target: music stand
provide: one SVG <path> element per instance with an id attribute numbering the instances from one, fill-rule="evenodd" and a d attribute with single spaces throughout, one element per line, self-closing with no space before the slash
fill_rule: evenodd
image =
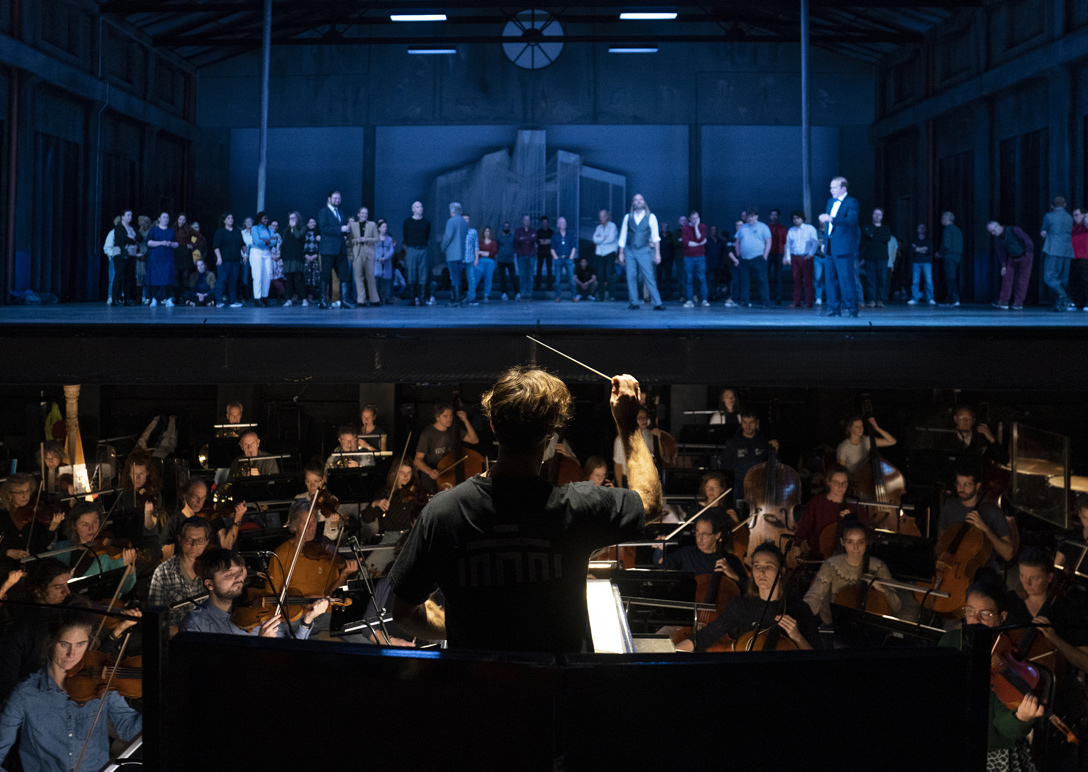
<path id="1" fill-rule="evenodd" d="M 833 625 L 839 641 L 849 648 L 881 648 L 924 647 L 935 646 L 945 631 L 940 629 L 891 617 L 878 615 L 833 603 L 831 607 Z"/>
<path id="2" fill-rule="evenodd" d="M 884 562 L 894 576 L 929 583 L 936 572 L 936 561 L 931 544 L 923 537 L 887 531 L 878 531 L 879 536 L 872 548 L 871 554 Z"/>
<path id="3" fill-rule="evenodd" d="M 350 468 L 332 468 L 327 471 L 327 489 L 343 503 L 370 502 L 378 488 L 384 484 L 389 470 L 389 464 L 383 462 L 376 465 Z"/>
<path id="4" fill-rule="evenodd" d="M 281 499 L 292 499 L 306 488 L 299 473 L 252 477 L 239 477 L 232 481 L 232 499 L 236 501 L 258 502 Z"/>

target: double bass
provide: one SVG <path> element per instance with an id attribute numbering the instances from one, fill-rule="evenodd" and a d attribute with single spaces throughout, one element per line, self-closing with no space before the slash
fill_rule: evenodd
<path id="1" fill-rule="evenodd" d="M 855 496 L 860 500 L 888 504 L 888 508 L 878 507 L 871 519 L 871 526 L 915 536 L 921 536 L 915 520 L 900 512 L 896 523 L 897 508 L 905 491 L 905 479 L 901 472 L 881 455 L 877 446 L 877 435 L 869 420 L 873 415 L 871 399 L 867 393 L 862 400 L 862 419 L 869 445 L 868 459 L 857 467 L 849 480 Z"/>
<path id="2" fill-rule="evenodd" d="M 439 491 L 449 490 L 469 478 L 486 471 L 485 457 L 475 450 L 463 447 L 460 428 L 457 424 L 459 411 L 464 411 L 460 396 L 460 391 L 456 390 L 453 397 L 454 423 L 450 428 L 451 450 L 439 460 L 435 468 L 440 474 L 435 481 Z"/>
<path id="3" fill-rule="evenodd" d="M 801 485 L 798 473 L 791 467 L 778 461 L 776 450 L 772 446 L 768 450 L 766 461 L 751 468 L 744 477 L 745 500 L 749 508 L 751 527 L 745 563 L 750 563 L 752 549 L 766 541 L 772 541 L 777 545 L 781 536 L 794 532 L 793 512 L 800 503 Z"/>

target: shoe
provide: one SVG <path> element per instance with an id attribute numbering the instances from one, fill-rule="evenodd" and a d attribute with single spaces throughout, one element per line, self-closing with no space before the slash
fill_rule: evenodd
<path id="1" fill-rule="evenodd" d="M 1023 305 L 1013 305 L 1012 307 L 1011 305 L 1011 310 L 1021 311 L 1025 309 Z"/>
<path id="2" fill-rule="evenodd" d="M 345 308 L 349 310 L 353 310 L 358 308 L 358 304 L 350 299 L 343 299 L 341 302 L 341 308 Z"/>
<path id="3" fill-rule="evenodd" d="M 302 307 L 307 307 L 310 305 L 308 299 L 304 299 L 300 302 Z"/>
<path id="4" fill-rule="evenodd" d="M 334 309 L 337 309 L 341 307 L 341 301 L 337 300 L 330 303 L 330 307 Z"/>
<path id="5" fill-rule="evenodd" d="M 701 301 L 700 306 L 705 308 L 710 307 L 710 302 L 705 299 Z"/>
<path id="6" fill-rule="evenodd" d="M 502 294 L 500 299 L 503 301 L 508 301 L 509 299 L 508 294 L 504 292 Z"/>
<path id="7" fill-rule="evenodd" d="M 572 302 L 580 302 L 581 298 L 581 296 L 577 295 L 572 298 Z"/>
<path id="8" fill-rule="evenodd" d="M 151 299 L 149 306 L 153 308 L 158 306 L 158 302 L 157 299 Z"/>
<path id="9" fill-rule="evenodd" d="M 849 313 L 849 317 L 852 318 L 858 318 L 859 316 L 859 312 L 855 311 L 853 311 Z"/>
<path id="10" fill-rule="evenodd" d="M 939 307 L 944 308 L 952 308 L 959 307 L 959 301 L 953 303 L 949 303 L 939 304 Z"/>
<path id="11" fill-rule="evenodd" d="M 875 305 L 877 309 L 878 308 L 884 308 L 885 304 L 881 301 L 877 301 Z"/>
<path id="12" fill-rule="evenodd" d="M 375 301 L 375 302 L 368 303 L 370 307 L 379 307 L 383 304 L 380 302 Z M 366 307 L 366 304 L 358 304 L 362 307 Z"/>
<path id="13" fill-rule="evenodd" d="M 150 305 L 152 299 L 146 298 L 142 300 L 142 304 L 145 305 Z"/>
<path id="14" fill-rule="evenodd" d="M 653 309 L 655 311 L 665 311 L 667 307 L 666 306 L 665 304 L 659 304 L 661 305 L 654 306 Z"/>
<path id="15" fill-rule="evenodd" d="M 734 308 L 738 307 L 738 303 L 737 305 L 732 299 L 730 299 L 726 301 L 725 300 L 724 307 L 730 308 Z"/>
<path id="16" fill-rule="evenodd" d="M 876 304 L 873 300 L 869 302 L 864 305 L 869 308 L 876 308 Z"/>
<path id="17" fill-rule="evenodd" d="M 229 305 L 232 308 L 239 308 L 244 307 L 244 303 L 240 302 L 241 301 L 237 301 Z"/>
<path id="18" fill-rule="evenodd" d="M 459 301 L 453 300 L 446 305 L 450 308 L 459 307 L 460 307 L 461 303 Z"/>
<path id="19" fill-rule="evenodd" d="M 215 307 L 220 308 L 225 308 L 227 304 L 224 302 L 220 302 L 215 304 Z"/>
<path id="20" fill-rule="evenodd" d="M 613 300 L 612 295 L 611 297 L 610 293 L 605 293 L 603 297 L 603 301 L 609 301 Z"/>
<path id="21" fill-rule="evenodd" d="M 112 298 L 107 298 L 106 304 L 108 305 L 106 306 L 114 306 Z"/>
<path id="22" fill-rule="evenodd" d="M 823 302 L 821 298 L 816 298 L 814 302 L 816 306 L 822 305 L 822 301 Z"/>
<path id="23" fill-rule="evenodd" d="M 472 300 L 467 303 L 468 306 L 473 307 L 477 307 L 481 304 L 476 300 Z"/>
<path id="24" fill-rule="evenodd" d="M 1063 310 L 1068 311 L 1075 311 L 1079 310 L 1075 304 L 1071 301 L 1069 301 Z"/>
<path id="25" fill-rule="evenodd" d="M 169 308 L 175 306 L 175 304 L 172 298 L 167 298 L 164 304 L 166 308 L 167 307 Z"/>
<path id="26" fill-rule="evenodd" d="M 588 301 L 595 302 L 597 299 L 595 295 L 589 295 L 587 298 Z"/>
<path id="27" fill-rule="evenodd" d="M 1084 311 L 1088 312 L 1088 305 L 1085 306 L 1085 307 L 1080 310 Z"/>
<path id="28" fill-rule="evenodd" d="M 490 299 L 491 298 L 484 296 L 486 297 L 483 297 L 481 302 L 485 303 L 489 303 Z"/>
<path id="29" fill-rule="evenodd" d="M 520 292 L 515 294 L 514 300 L 517 301 L 521 301 L 522 297 L 522 296 Z"/>
<path id="30" fill-rule="evenodd" d="M 790 306 L 791 309 L 796 309 L 801 308 L 801 304 L 797 303 L 792 303 Z"/>
<path id="31" fill-rule="evenodd" d="M 426 305 L 431 306 L 433 306 L 437 304 L 437 299 L 433 296 L 432 296 L 426 301 Z"/>
<path id="32" fill-rule="evenodd" d="M 932 299 L 930 299 L 927 301 L 928 305 L 935 306 L 937 305 L 936 301 Z"/>
<path id="33" fill-rule="evenodd" d="M 999 302 L 993 302 L 991 305 L 996 308 L 1003 310 L 1009 310 L 1010 306 L 1007 304 L 1003 304 Z"/>
<path id="34" fill-rule="evenodd" d="M 284 307 L 289 307 L 293 305 L 293 301 L 291 299 L 287 299 L 282 305 Z"/>
<path id="35" fill-rule="evenodd" d="M 694 308 L 694 304 L 693 301 L 689 300 L 683 303 L 683 308 Z"/>
<path id="36" fill-rule="evenodd" d="M 841 312 L 833 311 L 834 312 L 829 312 L 825 315 L 828 317 L 841 317 Z"/>
<path id="37" fill-rule="evenodd" d="M 917 305 L 918 301 L 914 299 L 912 299 L 907 301 L 907 305 Z"/>
<path id="38" fill-rule="evenodd" d="M 322 298 L 319 303 L 319 309 L 324 310 L 330 310 L 331 306 L 328 301 L 324 298 Z"/>
<path id="39" fill-rule="evenodd" d="M 628 305 L 628 309 L 631 310 L 638 310 L 641 308 L 640 304 L 632 303 Z"/>

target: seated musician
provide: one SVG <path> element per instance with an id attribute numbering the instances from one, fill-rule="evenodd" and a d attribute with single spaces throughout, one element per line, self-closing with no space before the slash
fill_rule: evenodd
<path id="1" fill-rule="evenodd" d="M 247 578 L 247 569 L 242 558 L 227 549 L 210 548 L 202 555 L 200 577 L 203 587 L 209 592 L 209 597 L 183 618 L 180 628 L 180 632 L 195 632 L 242 635 L 272 638 L 288 636 L 288 625 L 282 623 L 280 615 L 275 615 L 251 631 L 242 630 L 230 618 L 236 601 L 244 595 Z M 328 609 L 328 599 L 320 598 L 307 608 L 295 633 L 297 639 L 307 639 L 317 619 Z"/>
<path id="2" fill-rule="evenodd" d="M 822 554 L 820 538 L 826 528 L 839 523 L 849 516 L 864 522 L 869 518 L 854 505 L 843 502 L 849 485 L 849 475 L 847 470 L 842 464 L 837 464 L 830 468 L 827 475 L 828 485 L 827 492 L 814 496 L 806 505 L 796 530 L 799 545 L 802 551 L 806 550 L 816 559 L 822 560 L 831 556 Z"/>
<path id="3" fill-rule="evenodd" d="M 291 565 L 295 566 L 291 579 L 290 588 L 308 597 L 324 597 L 345 583 L 359 568 L 356 560 L 346 560 L 341 569 L 337 569 L 332 556 L 325 547 L 313 552 L 314 548 L 306 549 L 307 544 L 314 542 L 317 531 L 316 512 L 311 513 L 310 503 L 296 499 L 288 512 L 287 527 L 292 536 L 275 550 L 276 559 L 271 560 L 268 572 L 270 591 L 278 595 L 283 588 L 287 573 L 291 572 Z M 328 629 L 329 617 L 322 617 L 318 626 L 319 631 Z"/>
<path id="4" fill-rule="evenodd" d="M 59 559 L 71 567 L 73 576 L 78 577 L 96 575 L 117 569 L 134 566 L 136 559 L 136 550 L 131 547 L 112 548 L 108 551 L 103 547 L 102 534 L 102 511 L 96 503 L 83 501 L 73 507 L 65 526 L 67 538 L 56 545 L 58 550 L 70 547 L 84 547 L 59 554 Z M 129 593 L 135 585 L 136 576 L 133 570 L 122 582 L 121 595 Z M 112 556 L 107 552 L 117 552 L 116 556 Z"/>
<path id="5" fill-rule="evenodd" d="M 853 474 L 856 469 L 869 458 L 870 438 L 865 434 L 864 419 L 860 416 L 854 415 L 847 418 L 844 423 L 846 437 L 839 445 L 836 451 L 836 457 L 837 463 L 846 467 L 849 474 Z M 887 432 L 878 426 L 875 417 L 869 417 L 868 422 L 878 435 L 876 441 L 876 448 L 890 447 L 896 444 L 896 439 Z"/>
<path id="6" fill-rule="evenodd" d="M 37 521 L 33 513 L 35 495 L 38 490 L 37 481 L 29 473 L 13 473 L 0 486 L 0 506 L 4 510 L 0 515 L 0 568 L 11 569 L 18 567 L 20 559 L 48 550 L 56 539 L 56 532 L 64 520 L 63 514 L 52 516 L 48 525 Z"/>
<path id="7" fill-rule="evenodd" d="M 120 537 L 127 538 L 142 549 L 152 550 L 156 558 L 160 555 L 159 537 L 167 519 L 162 509 L 162 481 L 157 464 L 147 451 L 135 450 L 126 457 L 121 476 L 122 491 L 115 516 L 119 526 L 110 529 Z"/>
<path id="8" fill-rule="evenodd" d="M 982 486 L 980 472 L 971 464 L 958 467 L 955 477 L 956 497 L 946 499 L 942 505 L 938 527 L 939 533 L 954 525 L 965 522 L 981 530 L 991 543 L 993 550 L 984 568 L 997 572 L 1001 571 L 998 559 L 1009 562 L 1013 556 L 1013 547 L 1008 524 L 1004 512 L 998 507 L 983 500 L 981 490 Z"/>
<path id="9" fill-rule="evenodd" d="M 359 449 L 358 432 L 354 425 L 346 424 L 339 427 L 338 434 L 339 446 L 331 453 L 326 462 L 325 468 L 357 468 L 364 465 L 369 466 L 374 464 L 374 458 L 369 455 L 358 455 Z"/>
<path id="10" fill-rule="evenodd" d="M 58 494 L 58 482 L 59 468 L 70 464 L 63 443 L 55 440 L 45 442 L 35 455 L 41 475 L 45 481 L 43 495 L 54 496 Z"/>
<path id="11" fill-rule="evenodd" d="M 939 442 L 940 449 L 953 453 L 987 458 L 998 464 L 1007 464 L 1009 460 L 1008 453 L 997 441 L 991 429 L 985 423 L 978 423 L 974 409 L 968 405 L 959 405 L 953 413 L 954 432 L 950 435 L 944 435 Z"/>
<path id="12" fill-rule="evenodd" d="M 409 635 L 429 640 L 448 640 L 452 648 L 552 652 L 591 651 L 585 580 L 591 551 L 639 536 L 647 512 L 655 516 L 661 507 L 660 483 L 637 423 L 638 383 L 629 374 L 612 378 L 611 407 L 624 447 L 631 490 L 613 489 L 582 482 L 556 487 L 539 476 L 548 436 L 573 415 L 570 393 L 561 380 L 539 370 L 515 368 L 504 372 L 482 399 L 483 410 L 498 441 L 498 461 L 486 472 L 430 499 L 389 574 L 394 621 Z M 444 610 L 431 597 L 440 588 L 446 600 Z"/>
<path id="13" fill-rule="evenodd" d="M 179 551 L 174 556 L 158 565 L 151 579 L 148 601 L 148 605 L 170 608 L 168 618 L 169 626 L 176 629 L 190 608 L 188 606 L 175 609 L 169 607 L 176 602 L 203 594 L 203 586 L 196 562 L 212 541 L 212 526 L 206 519 L 198 515 L 184 521 L 181 526 L 178 541 Z"/>
<path id="14" fill-rule="evenodd" d="M 1023 593 L 1011 601 L 1007 624 L 1038 624 L 1038 630 L 1071 665 L 1084 673 L 1088 673 L 1088 630 L 1085 625 L 1088 615 L 1083 592 L 1073 590 L 1051 597 L 1051 591 L 1054 580 L 1054 562 L 1048 553 L 1037 547 L 1025 547 L 1018 557 L 1019 578 Z M 1043 661 L 1039 663 L 1053 669 L 1053 664 Z M 1049 599 L 1049 606 L 1043 609 Z"/>
<path id="15" fill-rule="evenodd" d="M 722 573 L 737 583 L 742 592 L 746 590 L 748 582 L 748 575 L 742 559 L 731 552 L 721 550 L 720 545 L 722 530 L 719 518 L 708 510 L 694 521 L 696 544 L 669 550 L 666 555 L 662 547 L 654 547 L 654 564 L 668 570 L 689 572 L 697 576 L 717 572 Z"/>
<path id="16" fill-rule="evenodd" d="M 428 491 L 436 492 L 439 473 L 436 468 L 440 460 L 453 449 L 453 439 L 454 409 L 452 405 L 439 402 L 434 407 L 434 423 L 422 430 L 416 448 L 413 465 L 421 474 L 420 480 Z M 463 425 L 455 430 L 459 432 L 462 441 L 472 444 L 478 443 L 479 439 L 464 410 L 460 410 L 455 413 Z"/>
<path id="17" fill-rule="evenodd" d="M 239 444 L 242 450 L 242 455 L 238 457 L 232 462 L 228 476 L 232 480 L 248 476 L 267 476 L 279 474 L 279 466 L 276 459 L 263 459 L 270 454 L 259 450 L 260 440 L 256 432 L 248 429 L 240 437 Z"/>
<path id="18" fill-rule="evenodd" d="M 864 524 L 854 519 L 844 519 L 839 526 L 839 541 L 845 552 L 828 557 L 822 564 L 804 598 L 812 613 L 820 618 L 823 623 L 830 624 L 832 620 L 830 603 L 843 589 L 858 584 L 863 574 L 868 573 L 879 579 L 891 581 L 892 577 L 886 565 L 878 558 L 869 556 L 866 568 L 867 530 Z M 903 603 L 895 590 L 875 582 L 870 588 L 870 592 L 881 592 L 888 603 L 893 613 L 897 615 Z"/>
<path id="19" fill-rule="evenodd" d="M 304 480 L 306 491 L 298 495 L 295 500 L 304 501 L 308 509 L 314 497 L 323 486 L 325 482 L 325 472 L 326 468 L 316 457 L 304 467 Z M 315 507 L 314 514 L 318 521 L 323 537 L 334 543 L 338 538 L 341 528 L 348 516 L 338 511 L 327 517 L 321 509 Z M 276 515 L 276 524 L 280 526 L 278 514 Z"/>
<path id="20" fill-rule="evenodd" d="M 613 444 L 613 470 L 616 487 L 626 487 L 627 468 L 623 436 L 618 434 Z M 650 417 L 648 408 L 640 406 L 637 416 L 637 425 L 644 443 L 651 455 L 651 459 L 655 458 L 653 453 L 654 447 L 653 430 L 650 429 Z"/>
<path id="21" fill-rule="evenodd" d="M 799 649 L 808 650 L 813 648 L 812 641 L 818 641 L 818 632 L 815 620 L 805 604 L 788 596 L 783 604 L 782 554 L 772 542 L 766 542 L 757 546 L 752 553 L 752 579 L 746 594 L 733 599 L 716 619 L 689 638 L 675 645 L 678 651 L 703 651 L 727 635 L 735 641 L 744 633 L 754 630 L 761 624 L 764 631 L 776 623 Z"/>
<path id="22" fill-rule="evenodd" d="M 225 424 L 237 425 L 242 423 L 243 415 L 243 406 L 241 402 L 234 401 L 227 404 L 225 410 Z M 239 430 L 225 427 L 217 430 L 216 435 L 219 438 L 239 437 Z"/>
<path id="23" fill-rule="evenodd" d="M 720 391 L 717 409 L 710 417 L 709 424 L 714 425 L 724 425 L 727 431 L 735 431 L 739 429 L 740 417 L 740 406 L 739 397 L 735 389 L 725 388 Z"/>
<path id="24" fill-rule="evenodd" d="M 207 484 L 201 478 L 193 477 L 187 483 L 183 493 L 183 505 L 180 510 L 168 518 L 160 536 L 160 543 L 164 561 L 174 556 L 182 524 L 191 518 L 205 511 L 208 492 Z M 240 502 L 221 519 L 217 519 L 213 529 L 212 537 L 215 545 L 227 549 L 232 549 L 237 539 L 241 522 L 246 510 L 245 502 Z"/>
<path id="25" fill-rule="evenodd" d="M 746 408 L 740 413 L 740 430 L 726 442 L 722 455 L 723 468 L 733 470 L 734 480 L 732 498 L 733 503 L 744 499 L 744 477 L 751 468 L 766 461 L 768 450 L 772 448 L 776 451 L 780 448 L 777 439 L 770 438 L 761 431 L 759 418 L 754 410 Z"/>
<path id="26" fill-rule="evenodd" d="M 361 410 L 361 428 L 358 439 L 358 450 L 387 451 L 388 433 L 376 425 L 377 409 L 374 405 L 368 404 Z"/>
<path id="27" fill-rule="evenodd" d="M 607 463 L 601 456 L 590 456 L 583 466 L 583 480 L 592 482 L 596 485 L 608 487 L 612 487 L 612 481 L 607 477 L 608 471 Z"/>
<path id="28" fill-rule="evenodd" d="M 364 522 L 375 522 L 382 537 L 379 547 L 391 547 L 399 542 L 415 523 L 428 497 L 418 482 L 414 468 L 406 462 L 390 470 L 385 486 L 378 491 L 376 497 L 360 515 Z M 368 568 L 380 575 L 393 561 L 393 550 L 388 549 L 372 552 L 367 562 Z"/>
<path id="29" fill-rule="evenodd" d="M 989 692 L 989 714 L 986 770 L 1035 770 L 1025 739 L 1044 714 L 1044 707 L 1033 694 L 1028 693 L 1018 708 L 1014 710 L 1005 706 L 990 687 Z M 983 625 L 990 628 L 995 628 L 1005 623 L 1007 616 L 1005 593 L 1001 587 L 984 582 L 976 582 L 967 588 L 963 619 L 967 625 Z M 957 625 L 942 636 L 938 645 L 953 648 L 963 648 L 963 628 Z"/>
<path id="30" fill-rule="evenodd" d="M 133 739 L 142 730 L 142 717 L 114 689 L 81 705 L 69 699 L 64 687 L 68 671 L 76 666 L 91 646 L 90 638 L 98 622 L 93 616 L 73 611 L 58 615 L 51 624 L 45 647 L 45 666 L 20 683 L 12 693 L 0 717 L 0 760 L 7 755 L 18 736 L 20 740 L 19 757 L 25 770 L 69 770 L 75 767 L 76 757 L 85 746 L 86 751 L 82 758 L 83 769 L 94 770 L 103 768 L 109 761 L 109 727 L 123 740 Z"/>
<path id="31" fill-rule="evenodd" d="M 726 489 L 724 475 L 719 472 L 710 472 L 703 476 L 700 482 L 700 496 L 694 508 L 700 509 L 717 500 L 717 504 L 706 511 L 713 514 L 721 525 L 736 525 L 740 522 L 734 509 L 728 505 L 728 496 L 722 496 Z"/>

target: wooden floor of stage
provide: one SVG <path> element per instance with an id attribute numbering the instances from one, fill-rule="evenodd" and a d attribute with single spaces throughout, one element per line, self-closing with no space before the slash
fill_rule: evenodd
<path id="1" fill-rule="evenodd" d="M 665 311 L 655 311 L 645 304 L 637 311 L 629 310 L 625 302 L 581 302 L 542 300 L 520 302 L 495 300 L 475 306 L 448 307 L 443 301 L 434 306 L 413 307 L 404 303 L 379 307 L 321 310 L 315 306 L 219 308 L 203 307 L 113 307 L 100 303 L 0 307 L 0 329 L 59 326 L 84 329 L 138 326 L 142 325 L 214 328 L 218 334 L 245 333 L 245 328 L 260 327 L 324 329 L 328 328 L 390 331 L 462 328 L 491 328 L 511 331 L 543 328 L 614 331 L 633 330 L 816 330 L 827 332 L 865 328 L 892 330 L 939 330 L 959 327 L 990 331 L 1088 328 L 1088 314 L 1080 311 L 1059 313 L 1040 307 L 1017 311 L 997 309 L 989 305 L 963 305 L 958 308 L 891 304 L 882 309 L 864 309 L 858 318 L 828 318 L 826 306 L 795 310 L 786 305 L 763 308 L 725 308 L 721 303 L 688 309 L 672 302 Z"/>

